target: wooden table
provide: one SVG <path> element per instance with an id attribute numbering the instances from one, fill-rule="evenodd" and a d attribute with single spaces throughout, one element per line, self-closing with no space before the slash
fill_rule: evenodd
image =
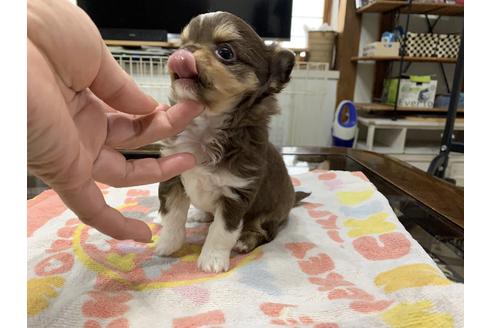
<path id="1" fill-rule="evenodd" d="M 288 147 L 278 149 L 282 154 L 290 174 L 296 174 L 319 168 L 350 171 L 362 171 L 376 187 L 388 200 L 399 220 L 434 260 L 450 280 L 464 282 L 464 190 L 432 176 L 406 163 L 381 154 L 360 150 L 340 148 Z M 141 149 L 135 150 L 122 151 L 127 158 L 159 157 L 159 146 L 151 145 Z"/>
<path id="2" fill-rule="evenodd" d="M 434 177 L 406 163 L 382 154 L 361 150 L 341 148 L 299 147 L 284 147 L 278 150 L 284 155 L 297 155 L 313 164 L 320 163 L 331 158 L 333 163 L 334 156 L 343 156 L 352 160 L 360 165 L 363 172 L 369 172 L 379 177 L 389 184 L 400 190 L 458 226 L 464 229 L 464 190 L 440 179 Z M 127 158 L 154 157 L 159 157 L 159 146 L 154 144 L 135 150 L 126 150 L 122 151 Z M 331 169 L 343 169 L 340 164 Z"/>
<path id="3" fill-rule="evenodd" d="M 450 279 L 462 282 L 464 278 L 464 190 L 432 176 L 408 164 L 381 154 L 359 150 L 340 148 L 286 147 L 280 149 L 290 174 L 306 172 L 313 169 L 322 168 L 334 170 L 359 171 L 363 172 L 376 187 L 388 200 L 398 218 L 408 231 L 421 245 Z M 159 145 L 151 145 L 135 150 L 122 150 L 121 152 L 129 159 L 160 156 Z"/>

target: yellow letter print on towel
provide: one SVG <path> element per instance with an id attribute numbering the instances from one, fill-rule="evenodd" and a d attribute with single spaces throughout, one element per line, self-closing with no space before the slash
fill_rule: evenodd
<path id="1" fill-rule="evenodd" d="M 180 258 L 181 261 L 188 262 L 193 262 L 197 260 L 200 254 L 201 248 L 203 248 L 199 245 L 194 244 L 190 244 L 186 243 L 188 244 L 183 245 L 183 247 L 175 253 L 172 255 L 175 257 Z"/>
<path id="2" fill-rule="evenodd" d="M 64 284 L 64 278 L 56 276 L 51 277 L 35 278 L 29 280 L 27 284 L 27 312 L 30 317 L 39 313 L 49 306 L 49 298 L 56 298 L 58 295 L 56 288 L 61 288 Z"/>
<path id="3" fill-rule="evenodd" d="M 379 274 L 375 279 L 375 284 L 379 287 L 384 287 L 384 292 L 389 293 L 406 288 L 418 287 L 431 285 L 435 286 L 440 285 L 447 285 L 452 283 L 448 279 L 444 278 L 439 270 L 428 264 L 414 264 L 410 265 L 405 265 Z"/>
<path id="4" fill-rule="evenodd" d="M 362 220 L 358 219 L 349 219 L 344 222 L 344 226 L 349 228 L 348 236 L 353 238 L 368 235 L 375 234 L 379 234 L 393 231 L 395 229 L 396 225 L 393 223 L 384 220 L 390 215 L 384 212 L 380 212 L 370 216 L 366 219 Z"/>
<path id="5" fill-rule="evenodd" d="M 355 192 L 337 192 L 336 194 L 338 199 L 342 205 L 350 206 L 354 206 L 359 204 L 369 199 L 373 196 L 374 192 L 373 190 L 365 190 L 367 191 Z"/>
<path id="6" fill-rule="evenodd" d="M 135 255 L 137 255 L 133 253 L 129 253 L 124 255 L 120 255 L 116 253 L 112 252 L 108 254 L 106 258 L 109 263 L 121 271 L 126 272 L 132 271 L 135 267 Z"/>
<path id="7" fill-rule="evenodd" d="M 433 305 L 431 301 L 426 300 L 413 303 L 402 303 L 393 307 L 382 315 L 385 322 L 393 328 L 453 328 L 453 319 L 451 314 L 435 312 L 432 309 Z"/>

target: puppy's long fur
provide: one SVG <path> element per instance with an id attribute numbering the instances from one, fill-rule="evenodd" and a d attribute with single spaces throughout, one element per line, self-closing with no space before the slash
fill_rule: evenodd
<path id="1" fill-rule="evenodd" d="M 185 224 L 190 203 L 200 210 L 194 217 L 201 220 L 213 219 L 198 261 L 199 268 L 208 272 L 228 271 L 231 250 L 247 252 L 262 244 L 273 240 L 282 224 L 286 222 L 289 212 L 296 202 L 307 195 L 302 193 L 296 195 L 281 156 L 268 140 L 268 126 L 271 116 L 279 111 L 275 96 L 289 80 L 294 61 L 294 54 L 275 45 L 267 46 L 248 24 L 232 14 L 221 12 L 198 15 L 186 26 L 181 35 L 183 46 L 181 51 L 175 54 L 180 58 L 169 58 L 169 67 L 172 78 L 172 100 L 177 102 L 189 99 L 198 100 L 206 105 L 206 110 L 176 137 L 164 140 L 163 156 L 178 152 L 192 152 L 197 158 L 199 163 L 196 167 L 169 181 L 161 183 L 159 187 L 160 211 L 163 227 L 156 250 L 159 255 L 166 256 L 180 249 L 185 240 Z"/>

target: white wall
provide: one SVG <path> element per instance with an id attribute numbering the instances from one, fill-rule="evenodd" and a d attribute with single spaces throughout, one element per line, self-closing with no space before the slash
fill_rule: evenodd
<path id="1" fill-rule="evenodd" d="M 303 48 L 307 47 L 307 36 L 305 30 L 305 26 L 306 26 L 312 29 L 317 28 L 323 23 L 323 18 L 324 0 L 293 0 L 291 31 L 291 40 L 288 42 L 284 42 L 281 44 L 285 47 L 296 48 Z"/>

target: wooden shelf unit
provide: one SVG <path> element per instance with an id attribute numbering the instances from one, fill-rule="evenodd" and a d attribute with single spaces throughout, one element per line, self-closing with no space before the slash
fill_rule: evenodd
<path id="1" fill-rule="evenodd" d="M 378 103 L 356 103 L 357 110 L 362 111 L 379 111 L 384 112 L 393 111 L 394 107 L 393 105 Z M 397 111 L 406 112 L 427 112 L 425 113 L 434 112 L 441 112 L 446 113 L 448 110 L 448 108 L 430 108 L 408 107 L 397 107 Z M 464 108 L 459 108 L 458 111 L 460 113 L 464 113 Z"/>
<path id="2" fill-rule="evenodd" d="M 346 99 L 354 99 L 357 75 L 357 68 L 360 62 L 375 61 L 375 67 L 372 97 L 371 103 L 357 103 L 359 118 L 357 137 L 353 147 L 388 154 L 426 171 L 440 149 L 444 120 L 439 120 L 435 126 L 428 122 L 419 121 L 435 114 L 443 116 L 448 113 L 448 108 L 434 108 L 430 109 L 401 107 L 397 108 L 397 115 L 393 114 L 394 105 L 377 103 L 382 93 L 383 80 L 387 75 L 389 64 L 402 60 L 401 56 L 391 57 L 361 57 L 359 44 L 362 27 L 362 16 L 366 13 L 377 13 L 381 14 L 379 33 L 394 29 L 395 15 L 406 14 L 450 16 L 460 17 L 464 16 L 464 6 L 452 4 L 438 4 L 416 3 L 409 5 L 409 1 L 381 0 L 377 0 L 360 8 L 355 8 L 355 1 L 347 1 L 341 16 L 343 20 L 344 28 L 337 39 L 336 69 L 340 71 L 340 78 L 337 96 L 337 104 Z M 463 154 L 453 153 L 449 155 L 449 162 L 446 176 L 456 179 L 458 185 L 463 185 L 464 181 L 463 175 L 464 159 Z M 444 63 L 460 65 L 455 58 L 415 58 L 403 57 L 405 62 L 424 62 L 435 63 L 442 67 Z M 369 122 L 363 122 L 362 117 L 372 113 L 387 121 Z M 455 123 L 461 128 L 455 129 L 459 141 L 464 139 L 462 128 L 463 122 L 458 118 Z M 420 116 L 411 120 L 405 120 L 412 113 Z M 457 110 L 460 114 L 464 112 L 462 108 Z M 411 15 L 404 15 L 406 19 L 410 19 Z M 398 116 L 396 121 L 391 120 Z"/>
<path id="3" fill-rule="evenodd" d="M 449 63 L 456 63 L 457 58 L 449 58 L 427 57 L 414 57 L 404 56 L 403 59 L 406 62 L 426 62 Z M 366 61 L 398 61 L 402 58 L 398 56 L 355 56 L 351 57 L 351 62 Z"/>
<path id="4" fill-rule="evenodd" d="M 376 0 L 356 10 L 358 14 L 366 13 L 386 13 L 394 10 L 399 9 L 401 13 L 420 14 L 451 16 L 464 16 L 464 5 L 437 3 L 413 3 L 409 8 L 407 1 Z"/>

